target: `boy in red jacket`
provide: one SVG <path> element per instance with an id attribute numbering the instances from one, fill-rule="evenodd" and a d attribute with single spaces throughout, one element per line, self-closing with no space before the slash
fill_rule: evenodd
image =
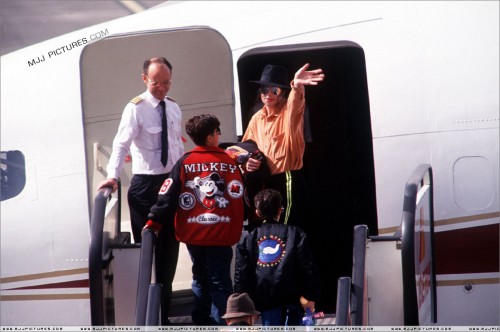
<path id="1" fill-rule="evenodd" d="M 220 122 L 215 116 L 205 114 L 192 117 L 186 124 L 186 132 L 197 146 L 178 160 L 160 190 L 157 203 L 151 208 L 146 228 L 159 229 L 163 223 L 171 222 L 174 212 L 175 233 L 178 240 L 186 244 L 193 263 L 192 269 L 193 275 L 192 289 L 195 297 L 195 306 L 191 316 L 195 325 L 226 325 L 221 317 L 226 311 L 227 299 L 233 291 L 230 270 L 232 255 L 232 246 L 238 242 L 242 232 L 244 213 L 244 189 L 242 176 L 239 168 L 230 156 L 222 149 L 218 148 L 220 133 Z"/>

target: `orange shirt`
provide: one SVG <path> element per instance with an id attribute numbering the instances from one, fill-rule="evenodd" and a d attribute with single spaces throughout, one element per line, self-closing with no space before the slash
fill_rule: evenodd
<path id="1" fill-rule="evenodd" d="M 264 153 L 267 159 L 271 174 L 278 174 L 286 171 L 302 169 L 303 163 L 303 157 L 305 145 L 303 129 L 304 125 L 305 93 L 304 86 L 294 87 L 292 81 L 291 86 L 291 90 L 287 101 L 278 112 L 274 114 L 269 114 L 268 106 L 265 106 L 255 114 L 251 119 L 242 140 L 251 140 L 255 141 L 260 150 Z"/>

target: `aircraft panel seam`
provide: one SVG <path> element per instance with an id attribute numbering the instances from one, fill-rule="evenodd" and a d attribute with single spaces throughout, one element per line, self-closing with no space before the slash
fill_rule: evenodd
<path id="1" fill-rule="evenodd" d="M 240 50 L 254 47 L 260 45 L 291 38 L 310 34 L 314 33 L 328 30 L 338 28 L 354 25 L 376 21 L 384 19 L 380 17 L 378 18 L 368 19 L 355 22 L 346 23 L 324 28 L 312 30 L 301 33 L 294 34 L 283 36 L 278 38 L 270 39 L 265 41 L 244 46 L 238 47 L 231 50 L 236 51 Z"/>
<path id="2" fill-rule="evenodd" d="M 420 132 L 416 132 L 401 134 L 400 134 L 373 136 L 373 139 L 394 138 L 402 137 L 419 135 L 436 134 L 446 133 L 453 132 L 480 131 L 478 130 L 494 130 L 500 128 L 497 126 L 495 127 L 478 127 L 474 128 L 452 129 L 447 129 L 430 131 Z"/>

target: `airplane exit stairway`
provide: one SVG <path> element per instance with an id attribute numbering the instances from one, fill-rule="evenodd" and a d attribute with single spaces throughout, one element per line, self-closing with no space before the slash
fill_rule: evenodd
<path id="1" fill-rule="evenodd" d="M 351 325 L 360 326 L 424 326 L 437 324 L 433 234 L 434 230 L 433 193 L 432 169 L 430 165 L 422 164 L 416 169 L 407 182 L 404 193 L 402 224 L 393 235 L 381 236 L 368 236 L 368 226 L 359 224 L 354 227 L 352 276 L 338 278 L 336 316 L 336 325 L 341 326 Z"/>
<path id="2" fill-rule="evenodd" d="M 354 227 L 352 275 L 338 278 L 337 289 L 336 315 L 329 314 L 323 319 L 318 319 L 317 325 L 358 326 L 374 326 L 431 325 L 436 323 L 436 295 L 434 270 L 432 172 L 430 165 L 423 164 L 418 167 L 407 183 L 404 194 L 403 215 L 401 225 L 394 235 L 384 236 L 368 236 L 368 226 L 360 224 Z M 153 230 L 145 230 L 141 244 L 131 244 L 130 233 L 120 232 L 120 188 L 117 192 L 118 197 L 113 197 L 110 187 L 99 190 L 95 199 L 90 227 L 91 235 L 89 254 L 89 265 L 91 320 L 93 326 L 115 325 L 160 326 L 160 302 L 161 286 L 155 282 L 154 267 L 154 252 L 156 237 Z M 174 325 L 192 325 L 190 316 L 193 300 L 190 290 L 174 292 L 170 320 Z M 417 299 L 417 295 L 426 295 L 421 297 Z"/>
<path id="3" fill-rule="evenodd" d="M 154 250 L 156 238 L 152 230 L 148 230 L 143 233 L 142 244 L 132 243 L 130 233 L 121 231 L 121 187 L 119 183 L 117 193 L 112 193 L 111 188 L 103 188 L 97 194 L 94 200 L 90 224 L 89 272 L 90 288 L 91 320 L 92 326 L 107 326 L 111 325 L 130 326 L 150 326 L 161 325 L 159 314 L 161 286 L 155 282 L 154 267 Z M 190 314 L 193 298 L 190 290 L 180 290 L 173 293 L 170 319 L 172 323 L 182 325 L 192 325 Z"/>

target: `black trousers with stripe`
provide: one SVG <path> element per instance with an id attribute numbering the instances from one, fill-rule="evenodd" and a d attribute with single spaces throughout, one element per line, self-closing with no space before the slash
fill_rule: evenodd
<path id="1" fill-rule="evenodd" d="M 266 182 L 265 187 L 274 189 L 280 192 L 282 196 L 284 210 L 279 221 L 285 224 L 298 226 L 302 227 L 305 222 L 307 202 L 308 197 L 307 186 L 305 179 L 301 170 L 295 170 L 291 171 L 288 171 L 270 176 Z"/>
<path id="2" fill-rule="evenodd" d="M 308 204 L 309 195 L 308 188 L 305 178 L 301 170 L 294 170 L 268 176 L 259 184 L 252 183 L 252 193 L 249 198 L 250 202 L 249 225 L 248 230 L 252 230 L 256 227 L 260 225 L 261 221 L 259 221 L 252 210 L 254 210 L 253 198 L 258 191 L 257 187 L 264 189 L 273 189 L 279 191 L 282 197 L 284 210 L 280 218 L 280 222 L 285 224 L 303 227 L 306 222 L 306 211 Z"/>

